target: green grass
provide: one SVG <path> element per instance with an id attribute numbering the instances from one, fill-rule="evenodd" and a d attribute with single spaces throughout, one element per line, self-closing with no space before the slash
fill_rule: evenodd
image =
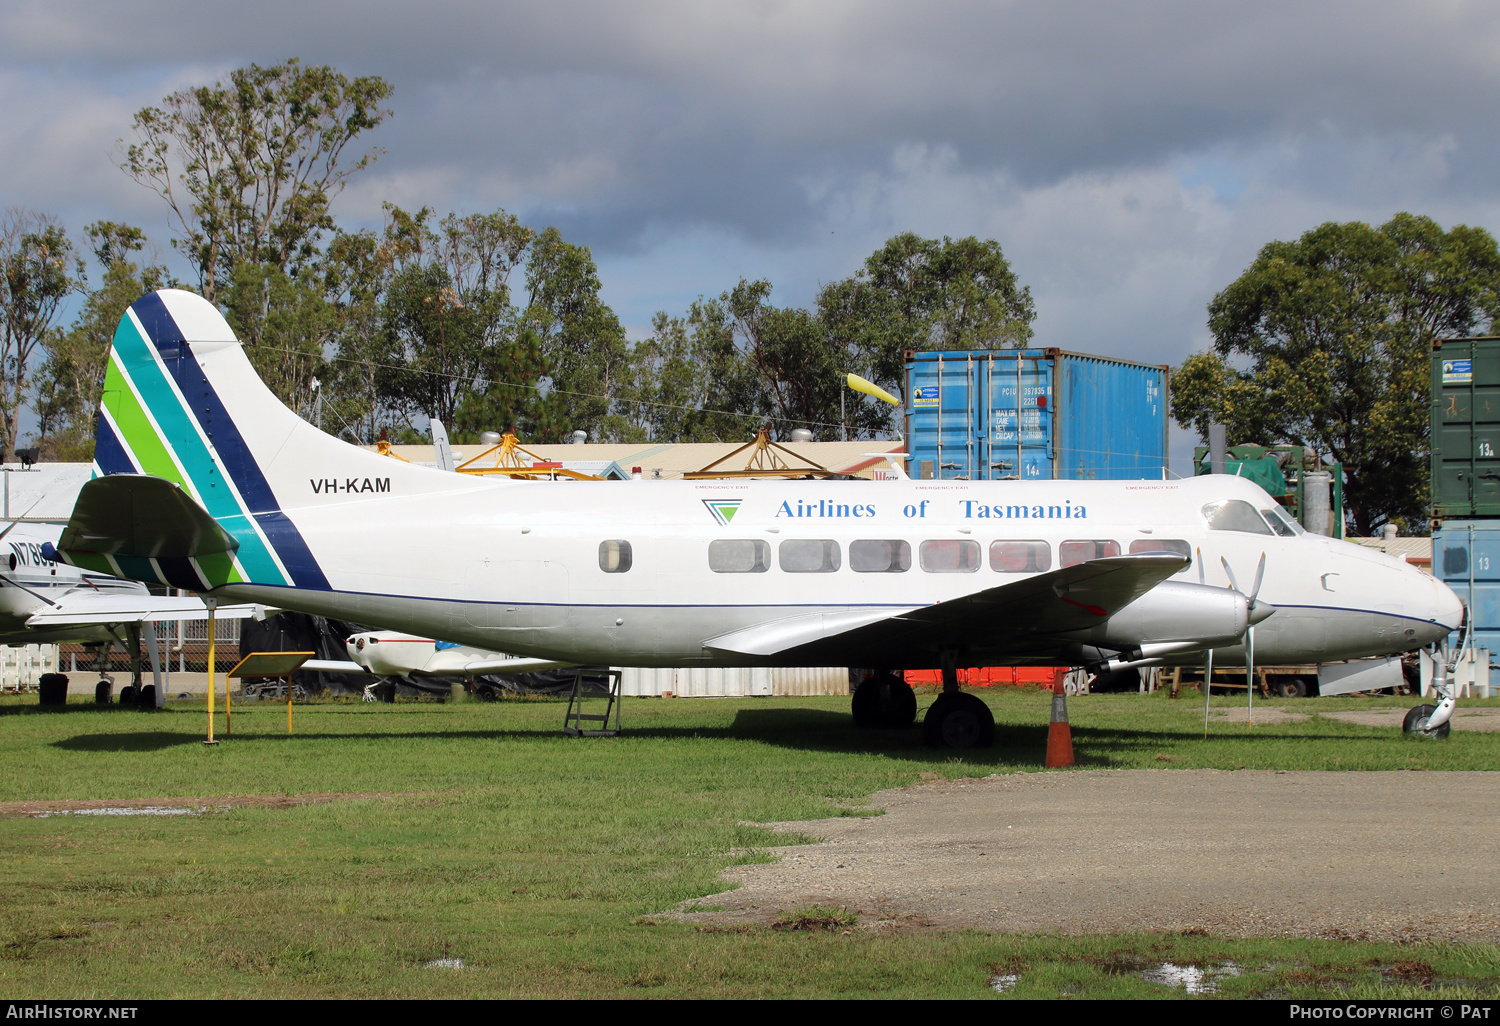
<path id="1" fill-rule="evenodd" d="M 784 920 L 828 920 L 826 928 L 726 930 L 664 921 L 653 914 L 721 890 L 717 873 L 789 840 L 750 823 L 867 814 L 871 792 L 930 778 L 1038 770 L 1044 757 L 1048 695 L 1007 691 L 985 696 L 997 713 L 997 746 L 968 754 L 922 748 L 917 732 L 854 732 L 845 699 L 626 700 L 622 738 L 577 739 L 560 736 L 563 704 L 549 701 L 374 706 L 350 703 L 299 704 L 291 738 L 281 705 L 236 705 L 235 736 L 205 748 L 203 705 L 177 702 L 158 714 L 80 706 L 41 711 L 33 698 L 0 699 L 0 800 L 118 799 L 334 793 L 366 796 L 285 807 L 237 805 L 204 816 L 15 818 L 0 820 L 0 988 L 14 997 L 859 996 L 990 996 L 989 976 L 1019 967 L 1013 995 L 1167 996 L 1184 992 L 1142 980 L 1140 964 L 1238 964 L 1242 975 L 1218 979 L 1222 995 L 1396 994 L 1425 987 L 1493 994 L 1500 967 L 1494 947 L 1160 936 L 1055 938 L 913 933 L 879 936 L 845 921 L 849 909 L 786 909 Z M 1323 718 L 1282 726 L 1214 724 L 1203 742 L 1201 697 L 1091 696 L 1069 702 L 1080 767 L 1490 770 L 1498 765 L 1500 736 L 1458 732 L 1439 743 Z M 1299 711 L 1410 706 L 1412 699 L 1273 700 Z M 1428 977 L 1379 972 L 1396 964 L 1431 967 Z M 463 969 L 425 967 L 447 957 L 463 959 Z"/>

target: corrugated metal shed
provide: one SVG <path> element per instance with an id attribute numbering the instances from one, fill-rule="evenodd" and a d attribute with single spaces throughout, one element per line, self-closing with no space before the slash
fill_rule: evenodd
<path id="1" fill-rule="evenodd" d="M 642 468 L 643 477 L 651 479 L 658 470 L 660 479 L 679 479 L 686 473 L 696 471 L 724 457 L 746 443 L 742 441 L 724 443 L 638 444 L 612 443 L 558 444 L 524 444 L 525 448 L 547 461 L 603 461 L 615 463 L 628 472 L 637 466 Z M 780 442 L 800 457 L 842 474 L 870 478 L 876 469 L 885 470 L 889 465 L 887 460 L 869 457 L 867 453 L 904 452 L 904 443 L 892 440 L 845 442 Z M 431 465 L 436 461 L 432 445 L 392 445 L 390 451 L 411 462 Z M 455 460 L 460 463 L 481 454 L 487 447 L 477 443 L 453 444 Z"/>
<path id="2" fill-rule="evenodd" d="M 1431 537 L 1398 537 L 1388 540 L 1381 538 L 1346 538 L 1345 540 L 1402 558 L 1430 573 L 1432 565 L 1433 543 Z"/>

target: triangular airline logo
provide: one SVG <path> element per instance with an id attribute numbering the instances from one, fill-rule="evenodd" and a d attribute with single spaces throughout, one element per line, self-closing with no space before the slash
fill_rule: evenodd
<path id="1" fill-rule="evenodd" d="M 703 503 L 720 525 L 729 525 L 743 500 L 737 499 L 703 499 Z"/>

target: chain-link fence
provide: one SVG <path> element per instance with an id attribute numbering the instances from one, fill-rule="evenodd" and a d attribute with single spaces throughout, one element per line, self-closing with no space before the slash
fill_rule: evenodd
<path id="1" fill-rule="evenodd" d="M 155 624 L 159 655 L 165 671 L 178 674 L 206 674 L 208 669 L 208 620 L 161 620 Z M 215 618 L 215 668 L 218 675 L 232 668 L 240 660 L 239 643 L 242 621 L 234 618 Z M 63 644 L 61 648 L 59 666 L 62 672 L 83 674 L 100 669 L 97 651 L 81 644 Z M 126 643 L 117 643 L 109 646 L 102 671 L 111 674 L 128 673 L 132 664 Z M 143 641 L 143 670 L 149 670 L 149 650 Z M 120 629 L 120 636 L 128 640 L 128 635 Z"/>

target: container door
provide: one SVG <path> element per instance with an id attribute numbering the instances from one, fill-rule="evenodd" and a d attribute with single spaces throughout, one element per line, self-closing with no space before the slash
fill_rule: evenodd
<path id="1" fill-rule="evenodd" d="M 1449 341 L 1433 355 L 1432 382 L 1432 468 L 1434 511 L 1439 516 L 1500 516 L 1500 338 Z"/>
<path id="2" fill-rule="evenodd" d="M 1025 350 L 1012 353 L 994 354 L 988 363 L 987 435 L 988 441 L 987 476 L 993 478 L 1049 479 L 1055 477 L 1053 399 L 1053 360 L 1041 350 Z"/>
<path id="3" fill-rule="evenodd" d="M 1451 588 L 1468 607 L 1473 633 L 1473 643 L 1494 653 L 1500 652 L 1500 521 L 1465 522 L 1448 520 L 1433 536 L 1433 573 Z M 1457 645 L 1462 635 L 1457 631 L 1451 640 Z"/>
<path id="4" fill-rule="evenodd" d="M 1061 353 L 1056 357 L 1059 477 L 1071 479 L 1164 479 L 1167 462 L 1167 371 L 1162 367 L 1132 363 L 1083 354 Z"/>
<path id="5" fill-rule="evenodd" d="M 911 477 L 929 479 L 972 479 L 981 460 L 974 425 L 975 396 L 981 368 L 969 354 L 923 353 L 909 364 L 907 377 L 910 408 L 908 439 L 913 458 L 908 468 Z"/>

